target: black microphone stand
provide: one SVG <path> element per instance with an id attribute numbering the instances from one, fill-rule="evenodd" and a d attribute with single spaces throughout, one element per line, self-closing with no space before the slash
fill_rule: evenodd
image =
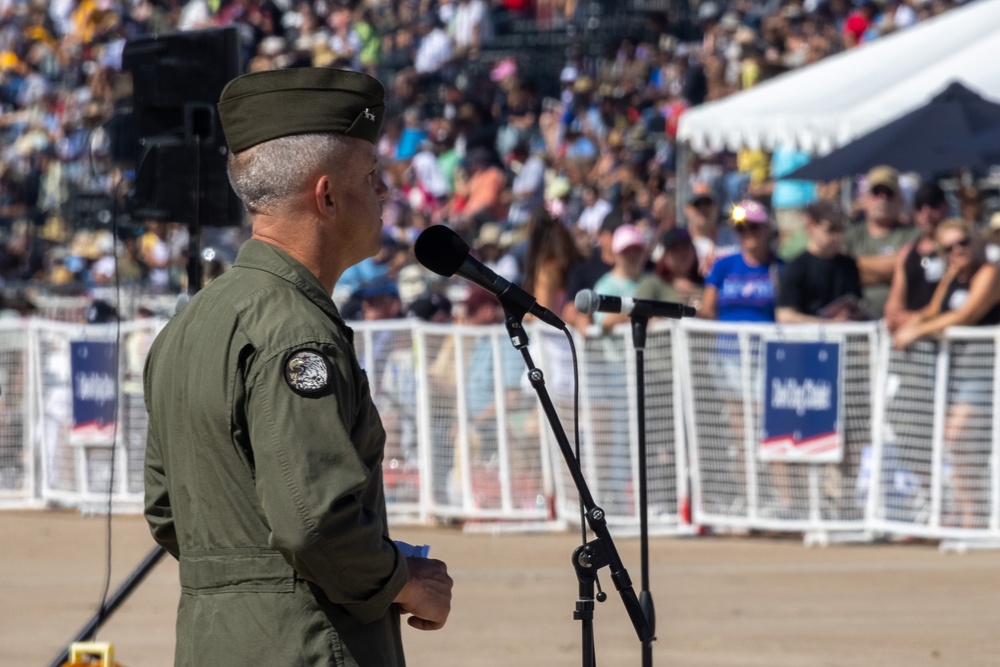
<path id="1" fill-rule="evenodd" d="M 588 526 L 595 536 L 594 540 L 580 546 L 573 552 L 572 561 L 579 583 L 579 595 L 573 618 L 582 622 L 582 667 L 595 667 L 596 661 L 593 624 L 595 596 L 594 592 L 598 569 L 607 566 L 611 568 L 611 579 L 619 593 L 639 639 L 645 644 L 653 640 L 653 632 L 608 530 L 605 511 L 596 505 L 546 388 L 542 371 L 535 366 L 528 350 L 528 338 L 522 324 L 527 308 L 502 294 L 498 297 L 506 315 L 505 324 L 512 344 L 521 354 L 528 370 L 528 378 L 538 397 L 579 494 Z"/>
<path id="2" fill-rule="evenodd" d="M 636 366 L 637 409 L 639 476 L 640 549 L 641 586 L 639 600 L 643 613 L 651 628 L 651 638 L 642 642 L 642 667 L 652 667 L 652 642 L 655 638 L 655 611 L 649 583 L 649 551 L 646 430 L 645 406 L 644 357 L 648 316 L 633 316 L 631 322 Z"/>

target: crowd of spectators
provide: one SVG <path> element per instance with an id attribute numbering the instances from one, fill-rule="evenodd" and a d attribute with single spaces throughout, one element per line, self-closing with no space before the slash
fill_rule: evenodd
<path id="1" fill-rule="evenodd" d="M 845 0 L 705 0 L 690 4 L 691 17 L 681 22 L 676 10 L 646 11 L 644 28 L 604 44 L 559 46 L 546 56 L 563 64 L 557 80 L 539 80 L 536 54 L 490 51 L 499 34 L 516 22 L 553 34 L 570 34 L 594 16 L 592 4 L 573 0 L 353 0 L 1 0 L 0 7 L 0 129 L 4 134 L 0 171 L 0 273 L 8 297 L 17 287 L 83 293 L 118 282 L 166 294 L 187 289 L 189 236 L 185 224 L 130 219 L 122 181 L 129 169 L 115 161 L 109 122 L 131 93 L 129 78 L 120 68 L 125 41 L 146 34 L 237 25 L 245 71 L 309 65 L 349 68 L 377 75 L 387 84 L 390 114 L 377 148 L 391 195 L 384 205 L 384 251 L 345 274 L 333 295 L 348 317 L 437 316 L 428 299 L 452 298 L 460 314 L 465 286 L 446 286 L 416 264 L 411 248 L 417 235 L 430 224 L 447 223 L 502 275 L 529 287 L 545 306 L 581 328 L 592 322 L 572 305 L 576 290 L 597 286 L 617 294 L 635 293 L 686 301 L 712 317 L 726 312 L 721 258 L 746 255 L 748 243 L 759 242 L 768 267 L 788 265 L 808 277 L 825 267 L 855 265 L 861 289 L 848 277 L 843 291 L 857 295 L 857 303 L 831 317 L 881 316 L 895 274 L 913 272 L 895 260 L 895 250 L 913 240 L 923 208 L 906 181 L 890 170 L 870 173 L 849 211 L 833 206 L 838 188 L 781 178 L 810 157 L 787 147 L 697 156 L 689 166 L 690 182 L 677 182 L 675 143 L 678 118 L 687 109 L 756 85 L 765 79 L 910 26 L 953 7 L 952 0 L 889 0 L 851 4 Z M 230 262 L 245 232 L 238 229 L 209 229 L 199 249 L 217 272 Z M 761 273 L 772 282 L 770 310 L 794 319 L 817 317 L 819 297 L 779 296 L 777 269 Z M 971 234 L 986 228 L 978 192 L 947 203 L 972 223 Z M 639 9 L 603 2 L 604 20 Z M 932 230 L 921 228 L 920 256 L 933 253 Z M 399 308 L 373 307 L 385 295 L 399 300 Z"/>

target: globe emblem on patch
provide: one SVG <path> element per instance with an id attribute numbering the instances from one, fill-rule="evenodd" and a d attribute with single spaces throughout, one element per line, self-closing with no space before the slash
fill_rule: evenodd
<path id="1" fill-rule="evenodd" d="M 326 358 L 318 352 L 310 350 L 301 350 L 294 353 L 286 360 L 284 372 L 286 381 L 292 389 L 301 394 L 315 394 L 325 389 L 329 382 L 329 368 Z"/>

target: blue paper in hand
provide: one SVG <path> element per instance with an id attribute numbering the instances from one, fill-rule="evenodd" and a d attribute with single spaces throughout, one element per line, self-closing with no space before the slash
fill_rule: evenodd
<path id="1" fill-rule="evenodd" d="M 427 558 L 429 553 L 429 545 L 413 545 L 402 541 L 396 540 L 394 542 L 404 557 L 411 558 Z"/>

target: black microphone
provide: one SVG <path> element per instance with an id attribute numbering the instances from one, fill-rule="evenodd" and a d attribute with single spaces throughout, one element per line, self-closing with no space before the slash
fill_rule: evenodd
<path id="1" fill-rule="evenodd" d="M 447 277 L 457 274 L 481 287 L 498 298 L 505 308 L 509 306 L 534 316 L 546 323 L 561 330 L 567 329 L 565 323 L 549 310 L 537 304 L 536 299 L 519 287 L 494 272 L 470 254 L 468 244 L 456 233 L 445 225 L 434 225 L 422 231 L 414 243 L 414 253 L 419 263 L 436 274 Z"/>
<path id="2" fill-rule="evenodd" d="M 685 317 L 692 317 L 696 315 L 696 309 L 682 304 L 664 301 L 636 299 L 602 295 L 588 289 L 579 291 L 575 298 L 575 307 L 582 313 L 589 315 L 598 312 L 620 313 L 636 317 L 658 317 L 678 319 Z"/>

